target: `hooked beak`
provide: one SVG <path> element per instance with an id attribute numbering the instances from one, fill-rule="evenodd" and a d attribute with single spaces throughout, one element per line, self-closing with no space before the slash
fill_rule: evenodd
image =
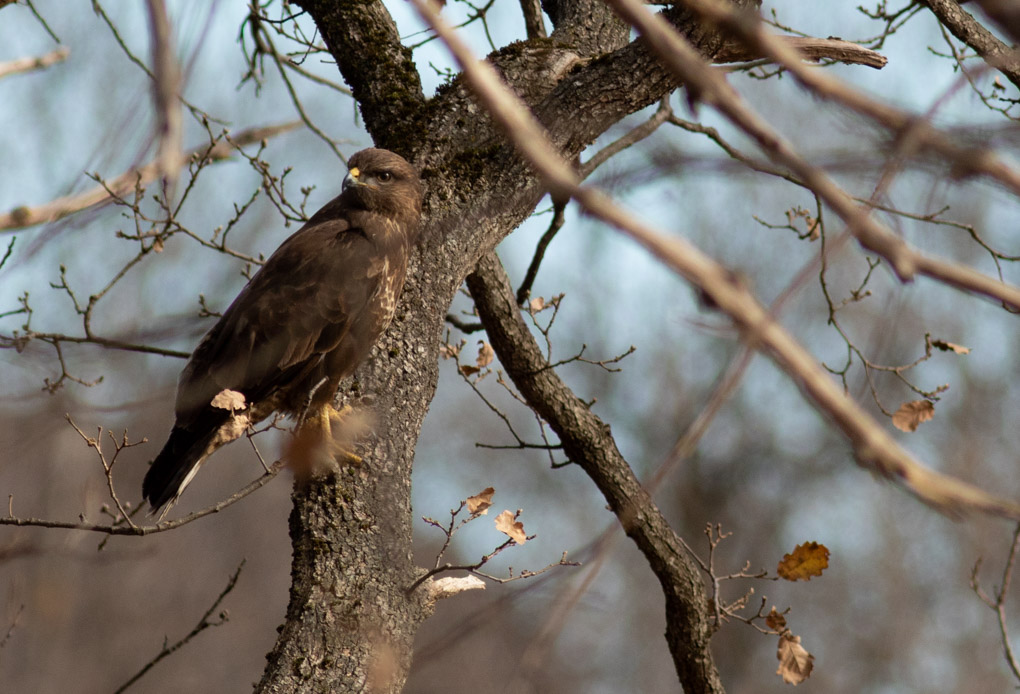
<path id="1" fill-rule="evenodd" d="M 347 190 L 349 187 L 360 184 L 359 178 L 360 174 L 359 168 L 355 167 L 350 169 L 346 176 L 344 178 L 342 184 L 342 192 Z"/>

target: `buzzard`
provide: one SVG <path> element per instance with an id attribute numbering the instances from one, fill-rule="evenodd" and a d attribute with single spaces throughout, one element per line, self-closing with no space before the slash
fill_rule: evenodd
<path id="1" fill-rule="evenodd" d="M 150 466 L 143 483 L 143 495 L 155 512 L 172 507 L 207 457 L 220 446 L 239 437 L 247 427 L 278 411 L 296 418 L 303 425 L 317 423 L 328 431 L 331 403 L 340 381 L 357 368 L 392 318 L 403 285 L 409 253 L 417 238 L 423 193 L 417 173 L 405 159 L 385 149 L 365 149 L 351 157 L 341 194 L 315 213 L 305 225 L 281 244 L 199 343 L 180 376 L 175 406 L 176 421 L 166 444 Z"/>

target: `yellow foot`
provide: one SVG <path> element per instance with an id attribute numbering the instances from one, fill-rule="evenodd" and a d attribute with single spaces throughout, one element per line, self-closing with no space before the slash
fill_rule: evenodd
<path id="1" fill-rule="evenodd" d="M 338 411 L 328 404 L 309 414 L 301 425 L 296 433 L 287 456 L 298 475 L 313 475 L 324 470 L 335 469 L 336 465 L 349 465 L 360 466 L 364 460 L 351 450 L 353 439 L 367 429 L 363 418 L 354 414 L 352 408 L 346 405 Z"/>

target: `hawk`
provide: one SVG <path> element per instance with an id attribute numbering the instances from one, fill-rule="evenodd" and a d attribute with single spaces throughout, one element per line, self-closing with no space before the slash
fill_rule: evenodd
<path id="1" fill-rule="evenodd" d="M 180 376 L 175 406 L 176 421 L 167 442 L 146 473 L 142 490 L 154 513 L 171 508 L 207 457 L 220 446 L 239 437 L 247 427 L 278 411 L 309 424 L 317 422 L 328 431 L 331 403 L 340 382 L 361 363 L 392 318 L 403 285 L 409 253 L 417 239 L 422 199 L 421 183 L 415 169 L 399 155 L 382 149 L 365 149 L 351 157 L 341 194 L 315 213 L 308 222 L 279 246 L 200 342 Z"/>

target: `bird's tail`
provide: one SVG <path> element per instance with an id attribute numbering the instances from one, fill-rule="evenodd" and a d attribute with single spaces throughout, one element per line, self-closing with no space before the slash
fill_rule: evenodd
<path id="1" fill-rule="evenodd" d="M 172 507 L 197 472 L 208 453 L 208 449 L 217 431 L 217 427 L 196 431 L 175 426 L 160 453 L 152 462 L 142 484 L 143 497 L 149 502 L 153 514 L 159 513 L 160 519 Z"/>

